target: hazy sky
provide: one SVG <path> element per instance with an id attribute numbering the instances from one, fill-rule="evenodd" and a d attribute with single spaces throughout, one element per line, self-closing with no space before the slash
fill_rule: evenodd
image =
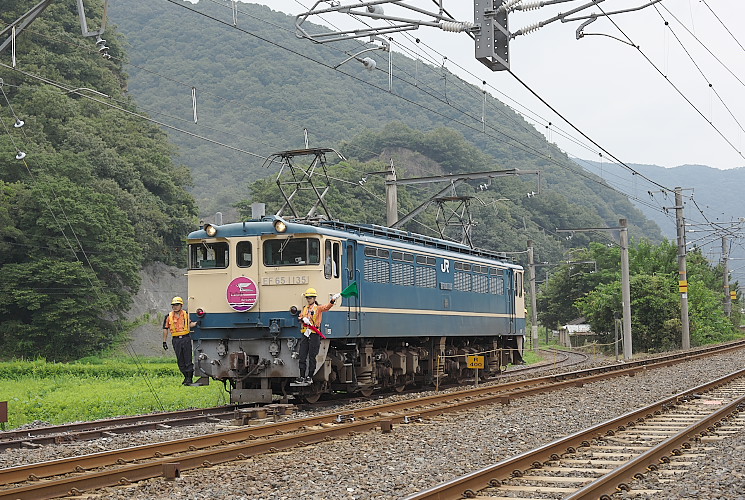
<path id="1" fill-rule="evenodd" d="M 581 22 L 564 23 L 557 21 L 525 36 L 516 37 L 510 44 L 511 70 L 592 139 L 624 162 L 653 164 L 670 167 L 686 164 L 702 164 L 722 169 L 745 166 L 745 131 L 745 48 L 745 0 L 664 0 L 643 10 L 612 16 L 618 28 L 606 18 L 599 19 L 584 29 L 586 33 L 602 33 L 626 40 L 619 27 L 642 51 L 607 36 L 586 36 L 578 41 L 574 35 Z M 480 87 L 483 80 L 518 103 L 512 102 L 492 89 L 486 88 L 494 96 L 516 108 L 524 106 L 540 118 L 535 126 L 570 155 L 600 161 L 599 151 L 520 86 L 508 72 L 492 72 L 474 59 L 474 43 L 465 33 L 447 33 L 435 28 L 424 27 L 408 33 L 421 40 L 420 54 L 441 61 L 447 55 L 446 68 Z M 575 0 L 530 12 L 513 12 L 509 18 L 511 32 L 587 3 L 591 0 Z M 468 0 L 442 0 L 444 8 L 458 20 L 473 21 L 473 2 Z M 306 0 L 273 0 L 260 2 L 276 10 L 295 15 L 308 9 L 315 2 Z M 345 28 L 362 26 L 345 14 L 334 13 L 310 18 L 313 23 L 331 23 Z M 599 4 L 603 11 L 610 12 L 643 5 L 649 0 L 605 0 Z M 432 11 L 438 8 L 434 0 L 404 0 L 408 3 Z M 399 10 L 389 5 L 384 7 L 387 15 L 417 16 L 416 12 Z M 416 46 L 398 32 L 393 35 L 395 44 Z M 582 146 L 560 136 L 557 126 L 572 135 Z M 645 55 L 668 77 L 669 82 L 645 59 Z M 724 66 L 712 57 L 696 38 L 720 59 Z M 583 12 L 600 14 L 600 8 L 594 7 Z M 380 67 L 385 65 L 385 55 L 378 57 Z M 684 51 L 689 51 L 700 72 Z M 674 89 L 670 81 L 678 87 L 685 98 Z M 349 5 L 352 0 L 342 0 L 342 5 Z"/>

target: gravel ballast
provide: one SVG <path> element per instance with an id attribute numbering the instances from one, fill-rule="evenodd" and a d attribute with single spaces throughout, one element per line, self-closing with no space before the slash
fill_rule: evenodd
<path id="1" fill-rule="evenodd" d="M 99 498 L 124 499 L 148 499 L 159 498 L 221 500 L 262 499 L 383 499 L 400 498 L 486 466 L 635 409 L 745 367 L 745 357 L 741 351 L 700 360 L 688 361 L 668 368 L 644 370 L 633 377 L 622 377 L 568 389 L 562 392 L 521 398 L 508 405 L 494 405 L 405 425 L 395 425 L 392 433 L 386 434 L 376 431 L 341 438 L 315 445 L 267 454 L 242 461 L 208 468 L 185 471 L 174 481 L 156 478 L 128 486 L 98 490 Z M 699 459 L 697 464 L 673 483 L 661 484 L 650 478 L 644 488 L 668 490 L 666 494 L 655 498 L 707 498 L 745 499 L 744 432 L 729 440 L 711 445 L 717 450 Z M 0 466 L 5 467 L 169 439 L 175 439 L 213 431 L 213 426 L 206 425 L 136 434 L 62 446 L 50 446 L 35 450 L 8 450 L 0 454 Z"/>

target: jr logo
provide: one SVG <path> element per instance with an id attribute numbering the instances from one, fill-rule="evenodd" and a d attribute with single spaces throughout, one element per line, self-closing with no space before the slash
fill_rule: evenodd
<path id="1" fill-rule="evenodd" d="M 448 259 L 444 259 L 441 265 L 441 271 L 445 273 L 449 273 L 449 261 Z"/>

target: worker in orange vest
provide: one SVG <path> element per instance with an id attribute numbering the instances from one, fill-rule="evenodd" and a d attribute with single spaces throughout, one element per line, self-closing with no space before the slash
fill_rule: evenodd
<path id="1" fill-rule="evenodd" d="M 301 323 L 301 331 L 303 334 L 300 341 L 299 348 L 299 363 L 300 377 L 293 382 L 298 385 L 305 385 L 312 384 L 312 378 L 315 373 L 316 367 L 316 360 L 320 347 L 320 340 L 325 337 L 321 331 L 322 313 L 332 308 L 335 302 L 342 295 L 338 294 L 333 295 L 329 303 L 324 305 L 320 305 L 316 302 L 317 294 L 315 288 L 308 288 L 304 294 L 307 301 L 307 303 L 298 317 Z M 308 375 L 306 378 L 306 365 Z"/>
<path id="2" fill-rule="evenodd" d="M 172 345 L 177 358 L 177 362 L 180 370 L 184 376 L 183 385 L 191 385 L 193 382 L 193 376 L 194 368 L 192 360 L 192 342 L 189 330 L 198 324 L 194 321 L 190 322 L 188 312 L 183 309 L 184 303 L 182 297 L 176 296 L 171 300 L 172 310 L 165 318 L 163 324 L 163 350 L 168 350 L 167 340 L 169 331 L 172 337 Z"/>

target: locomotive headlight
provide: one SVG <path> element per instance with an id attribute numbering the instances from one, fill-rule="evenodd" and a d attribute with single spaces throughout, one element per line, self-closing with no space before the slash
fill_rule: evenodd
<path id="1" fill-rule="evenodd" d="M 278 233 L 283 233 L 287 230 L 287 226 L 285 222 L 281 219 L 276 219 L 273 224 L 275 229 Z"/>
<path id="2" fill-rule="evenodd" d="M 299 310 L 295 305 L 291 306 L 290 311 L 292 315 L 297 315 L 299 311 Z"/>
<path id="3" fill-rule="evenodd" d="M 215 236 L 217 232 L 217 228 L 214 226 L 210 224 L 205 224 L 204 227 L 203 227 L 208 236 L 213 237 Z"/>

